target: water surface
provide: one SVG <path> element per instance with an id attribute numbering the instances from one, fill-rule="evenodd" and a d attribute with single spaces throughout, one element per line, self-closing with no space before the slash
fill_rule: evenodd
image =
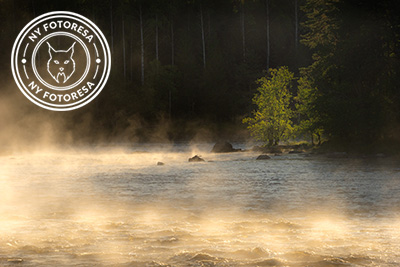
<path id="1" fill-rule="evenodd" d="M 153 144 L 120 147 L 80 148 L 0 156 L 0 265 L 99 266 L 334 266 L 400 266 L 400 166 L 398 161 L 388 158 L 366 159 L 335 159 L 297 154 L 273 156 L 271 160 L 256 161 L 257 153 L 248 152 L 221 154 L 209 154 L 213 144 L 182 144 L 170 146 Z M 189 163 L 188 158 L 199 153 L 207 162 Z M 164 162 L 165 166 L 157 166 L 158 161 Z"/>

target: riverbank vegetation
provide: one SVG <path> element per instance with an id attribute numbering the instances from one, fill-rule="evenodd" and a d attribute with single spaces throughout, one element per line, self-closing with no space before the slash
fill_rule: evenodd
<path id="1" fill-rule="evenodd" d="M 296 96 L 283 106 L 286 97 L 276 97 L 281 100 L 280 112 L 265 120 L 256 120 L 261 114 L 265 114 L 265 108 L 260 106 L 259 100 L 268 105 L 270 110 L 274 110 L 276 106 L 269 102 L 263 93 L 255 96 L 254 101 L 257 107 L 253 118 L 244 120 L 250 123 L 249 128 L 258 139 L 262 140 L 260 132 L 267 133 L 272 129 L 280 136 L 283 131 L 274 126 L 276 120 L 282 121 L 282 114 L 293 114 L 283 128 L 292 136 L 308 134 L 313 142 L 316 136 L 319 144 L 322 135 L 334 144 L 353 147 L 365 146 L 372 147 L 393 143 L 399 144 L 399 126 L 400 88 L 399 77 L 400 28 L 399 19 L 387 8 L 400 6 L 387 1 L 371 3 L 361 3 L 353 1 L 325 0 L 327 1 L 309 0 L 302 6 L 305 18 L 302 24 L 304 30 L 301 41 L 312 53 L 312 62 L 307 66 L 299 68 L 296 89 L 291 92 Z M 273 69 L 267 76 L 269 81 L 279 80 L 281 85 L 268 84 L 269 90 L 283 92 L 287 91 L 286 76 L 276 74 L 283 73 L 286 68 L 281 68 L 277 71 Z M 257 90 L 264 92 L 263 85 Z"/>

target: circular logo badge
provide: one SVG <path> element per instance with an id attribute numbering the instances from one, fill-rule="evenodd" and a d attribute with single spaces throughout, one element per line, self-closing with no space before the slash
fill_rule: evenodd
<path id="1" fill-rule="evenodd" d="M 26 25 L 17 38 L 12 49 L 11 64 L 14 78 L 21 92 L 33 103 L 43 108 L 55 111 L 66 111 L 79 108 L 89 103 L 99 94 L 105 85 L 111 69 L 111 59 L 110 50 L 106 39 L 98 27 L 88 19 L 76 13 L 61 11 L 46 13 L 36 18 Z"/>

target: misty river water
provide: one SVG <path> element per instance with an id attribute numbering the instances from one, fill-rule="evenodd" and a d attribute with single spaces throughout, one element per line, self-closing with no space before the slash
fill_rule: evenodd
<path id="1" fill-rule="evenodd" d="M 141 144 L 122 147 L 71 148 L 0 156 L 0 266 L 16 265 L 23 266 L 281 266 L 400 266 L 400 166 L 398 161 L 389 158 L 361 159 L 337 159 L 299 154 L 287 154 L 264 161 L 255 160 L 259 153 L 250 152 L 211 154 L 212 144 L 174 145 Z M 201 155 L 207 162 L 189 163 L 188 158 L 196 154 Z M 165 162 L 164 166 L 157 166 L 158 161 Z M 234 144 L 242 148 L 246 145 Z"/>

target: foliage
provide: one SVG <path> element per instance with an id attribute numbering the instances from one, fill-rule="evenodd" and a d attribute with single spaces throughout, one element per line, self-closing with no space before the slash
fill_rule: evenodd
<path id="1" fill-rule="evenodd" d="M 336 32 L 338 28 L 338 24 L 335 17 L 331 15 L 338 11 L 337 7 L 334 5 L 340 1 L 338 0 L 307 0 L 304 6 L 302 6 L 302 10 L 305 12 L 307 19 L 306 21 L 302 23 L 303 27 L 307 29 L 307 31 L 302 37 L 301 42 L 307 46 L 312 49 L 318 48 L 321 49 L 324 47 L 331 47 L 337 43 L 338 39 Z"/>
<path id="2" fill-rule="evenodd" d="M 293 97 L 290 91 L 294 78 L 294 74 L 289 71 L 288 67 L 281 67 L 278 69 L 270 69 L 270 77 L 263 77 L 257 81 L 259 85 L 258 92 L 253 99 L 253 103 L 258 107 L 253 113 L 253 117 L 244 118 L 243 122 L 248 124 L 248 128 L 256 139 L 268 143 L 269 146 L 273 144 L 277 145 L 282 140 L 288 139 L 292 133 L 293 129 L 293 124 L 291 120 L 293 113 L 290 107 L 291 101 Z"/>
<path id="3" fill-rule="evenodd" d="M 316 108 L 316 102 L 319 96 L 319 90 L 314 86 L 313 78 L 306 74 L 308 69 L 304 68 L 300 70 L 301 76 L 298 80 L 298 90 L 297 95 L 295 98 L 296 103 L 295 106 L 299 121 L 295 128 L 296 135 L 309 134 L 311 137 L 311 141 L 313 144 L 314 136 L 316 136 L 318 140 L 318 144 L 322 143 L 321 142 L 321 137 L 323 133 L 323 129 L 321 125 L 321 121 L 322 119 L 320 114 Z"/>
<path id="4" fill-rule="evenodd" d="M 396 7 L 389 1 L 361 3 L 357 1 L 329 0 L 308 0 L 303 8 L 307 18 L 303 25 L 306 32 L 303 36 L 302 42 L 313 51 L 313 63 L 302 70 L 299 88 L 299 103 L 303 110 L 298 111 L 307 118 L 304 122 L 306 129 L 323 129 L 330 139 L 343 144 L 369 144 L 382 141 L 390 137 L 387 133 L 399 123 L 399 90 L 392 90 L 399 87 L 399 80 L 394 78 L 399 66 L 394 59 L 399 60 L 399 50 L 398 19 L 388 15 L 394 12 L 389 6 Z"/>

